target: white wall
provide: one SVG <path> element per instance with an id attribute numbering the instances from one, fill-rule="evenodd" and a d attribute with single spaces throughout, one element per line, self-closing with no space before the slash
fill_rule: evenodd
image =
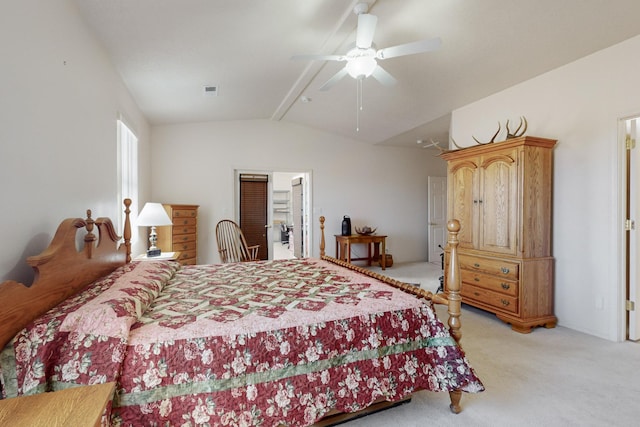
<path id="1" fill-rule="evenodd" d="M 640 67 L 640 37 L 636 37 L 455 111 L 452 116 L 451 134 L 459 145 L 473 145 L 472 134 L 481 140 L 488 140 L 496 129 L 498 120 L 504 124 L 507 119 L 517 123 L 519 116 L 525 115 L 529 122 L 528 135 L 558 139 L 554 159 L 553 254 L 555 258 L 555 309 L 560 325 L 612 340 L 623 339 L 621 302 L 623 297 L 623 285 L 618 273 L 621 262 L 622 214 L 620 210 L 620 176 L 618 122 L 620 118 L 640 114 L 640 86 L 638 82 Z"/>
<path id="2" fill-rule="evenodd" d="M 0 16 L 0 164 L 0 199 L 3 204 L 0 231 L 0 280 L 11 279 L 30 282 L 33 274 L 24 258 L 38 253 L 48 245 L 59 222 L 68 217 L 84 217 L 87 208 L 92 209 L 94 218 L 100 216 L 114 217 L 122 210 L 117 202 L 116 151 L 116 121 L 118 113 L 122 113 L 137 133 L 141 142 L 143 197 L 149 193 L 148 148 L 149 126 L 132 100 L 101 46 L 95 40 L 79 16 L 73 3 L 67 0 L 3 0 Z"/>
<path id="3" fill-rule="evenodd" d="M 214 225 L 222 218 L 234 218 L 234 170 L 311 171 L 313 190 L 313 256 L 319 255 L 319 234 L 318 217 L 323 214 L 326 218 L 327 254 L 335 255 L 334 234 L 339 234 L 342 215 L 350 215 L 354 226 L 367 224 L 378 227 L 378 232 L 388 234 L 387 245 L 396 262 L 427 260 L 427 176 L 432 175 L 446 176 L 446 164 L 430 150 L 372 146 L 312 129 L 283 122 L 258 120 L 159 126 L 152 127 L 153 200 L 165 203 L 188 203 L 199 204 L 199 263 L 218 262 Z"/>

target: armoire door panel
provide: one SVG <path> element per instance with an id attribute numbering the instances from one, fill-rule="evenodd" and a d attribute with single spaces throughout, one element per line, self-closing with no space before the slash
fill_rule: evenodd
<path id="1" fill-rule="evenodd" d="M 478 188 L 478 181 L 476 177 L 478 170 L 476 163 L 464 161 L 465 162 L 452 163 L 449 169 L 449 180 L 448 184 L 449 198 L 449 219 L 454 218 L 459 220 L 461 226 L 458 236 L 460 247 L 465 247 L 472 248 L 478 243 L 474 240 L 477 232 L 474 228 L 476 221 L 474 218 L 477 214 L 478 210 Z"/>
<path id="2" fill-rule="evenodd" d="M 512 155 L 493 156 L 489 161 L 483 161 L 480 171 L 481 179 L 480 188 L 481 188 L 479 205 L 480 209 L 480 215 L 478 223 L 480 227 L 478 249 L 507 254 L 516 254 L 517 200 L 517 171 L 514 151 Z"/>

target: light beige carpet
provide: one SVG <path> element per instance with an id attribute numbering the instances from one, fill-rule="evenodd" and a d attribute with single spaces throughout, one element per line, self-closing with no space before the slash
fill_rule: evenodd
<path id="1" fill-rule="evenodd" d="M 516 333 L 492 314 L 463 305 L 462 324 L 462 345 L 469 361 L 486 387 L 484 392 L 477 394 L 463 394 L 461 414 L 453 414 L 448 410 L 449 399 L 447 393 L 420 392 L 415 395 L 411 403 L 347 423 L 348 427 L 428 426 L 542 426 L 546 427 L 565 426 L 640 426 L 640 344 L 631 342 L 615 343 L 561 327 L 551 329 L 537 328 L 529 334 Z M 439 317 L 446 322 L 446 309 L 439 307 Z M 395 274 L 403 275 L 401 265 Z M 392 273 L 395 266 L 387 271 Z"/>

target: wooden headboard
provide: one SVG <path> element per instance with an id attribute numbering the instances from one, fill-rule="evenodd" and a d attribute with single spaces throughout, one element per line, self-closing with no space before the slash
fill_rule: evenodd
<path id="1" fill-rule="evenodd" d="M 2 306 L 0 313 L 0 350 L 4 347 L 14 336 L 30 322 L 50 309 L 96 280 L 108 274 L 131 260 L 131 248 L 130 199 L 125 199 L 125 224 L 123 233 L 124 243 L 119 243 L 122 239 L 116 232 L 110 218 L 91 219 L 91 210 L 87 210 L 87 218 L 68 218 L 60 224 L 50 244 L 41 254 L 27 258 L 27 263 L 33 267 L 36 274 L 33 282 L 30 286 L 14 281 L 0 282 L 0 299 Z M 77 233 L 84 227 L 83 247 L 76 250 Z"/>

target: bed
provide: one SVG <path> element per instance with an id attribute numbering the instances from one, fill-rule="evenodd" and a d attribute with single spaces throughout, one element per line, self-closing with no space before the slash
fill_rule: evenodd
<path id="1" fill-rule="evenodd" d="M 0 375 L 3 398 L 52 391 L 90 384 L 117 382 L 116 392 L 103 417 L 104 425 L 231 425 L 292 426 L 325 425 L 402 402 L 419 390 L 449 392 L 451 412 L 459 413 L 461 392 L 481 392 L 484 388 L 460 348 L 460 283 L 457 264 L 457 221 L 449 221 L 449 248 L 451 259 L 446 294 L 433 294 L 325 255 L 324 220 L 321 216 L 321 258 L 210 265 L 183 266 L 173 261 L 131 261 L 129 200 L 125 200 L 124 244 L 108 218 L 73 218 L 62 221 L 46 251 L 27 260 L 37 274 L 31 287 L 12 281 L 0 284 Z M 433 304 L 448 305 L 448 329 L 436 316 Z"/>

